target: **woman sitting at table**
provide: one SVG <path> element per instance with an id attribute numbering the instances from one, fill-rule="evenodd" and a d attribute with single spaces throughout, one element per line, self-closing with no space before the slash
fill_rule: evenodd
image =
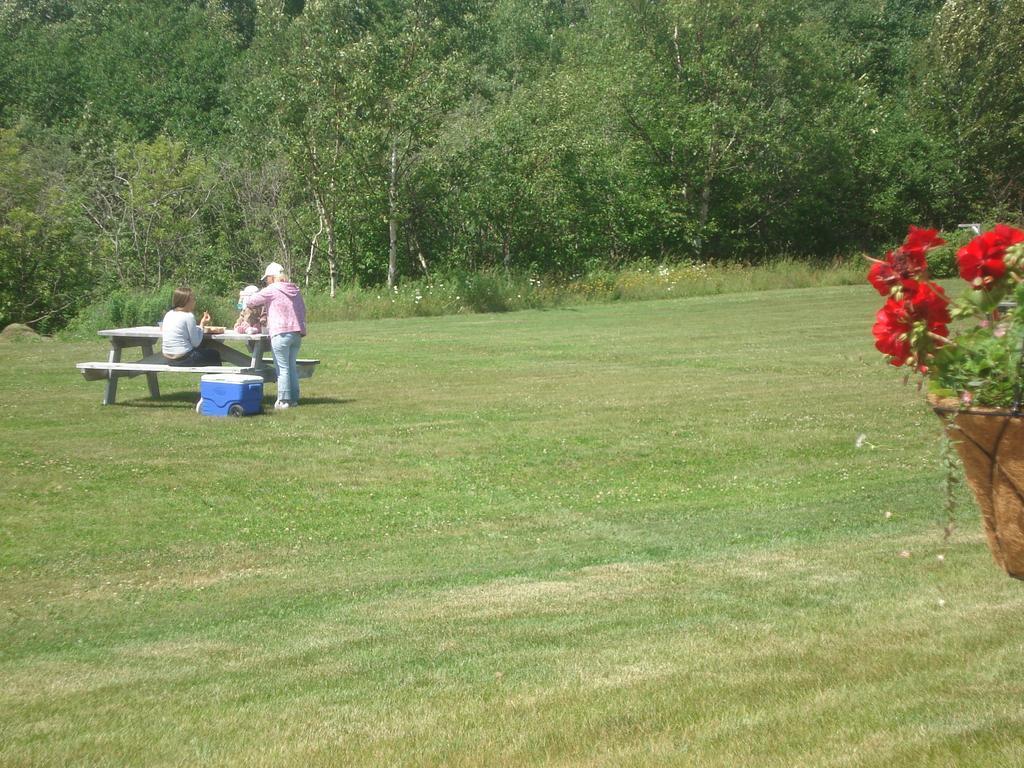
<path id="1" fill-rule="evenodd" d="M 198 326 L 193 313 L 197 301 L 191 288 L 182 287 L 175 289 L 172 298 L 172 308 L 165 315 L 161 324 L 162 330 L 162 353 L 169 365 L 193 367 L 221 365 L 220 353 L 216 350 L 203 347 L 204 335 L 210 320 L 209 312 L 204 312 Z"/>

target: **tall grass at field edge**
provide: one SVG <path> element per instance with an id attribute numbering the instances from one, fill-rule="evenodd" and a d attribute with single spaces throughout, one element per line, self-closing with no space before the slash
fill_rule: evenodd
<path id="1" fill-rule="evenodd" d="M 597 270 L 561 279 L 500 270 L 442 275 L 405 280 L 393 288 L 342 285 L 332 297 L 323 290 L 306 289 L 305 298 L 310 322 L 434 316 L 544 309 L 588 303 L 641 301 L 791 288 L 805 288 L 856 284 L 864 280 L 865 266 L 859 259 L 843 259 L 824 265 L 786 258 L 762 265 L 718 264 L 691 262 L 672 264 L 641 263 L 619 270 Z M 114 291 L 87 306 L 59 336 L 69 339 L 90 337 L 102 328 L 157 324 L 169 306 L 171 287 L 157 292 Z M 237 314 L 235 296 L 212 296 L 197 288 L 198 311 L 209 311 L 215 324 L 231 326 Z"/>

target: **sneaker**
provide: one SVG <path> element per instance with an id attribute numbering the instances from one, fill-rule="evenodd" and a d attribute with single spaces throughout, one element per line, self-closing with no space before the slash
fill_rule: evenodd
<path id="1" fill-rule="evenodd" d="M 277 401 L 274 405 L 274 410 L 281 410 L 288 409 L 291 405 L 286 401 Z"/>

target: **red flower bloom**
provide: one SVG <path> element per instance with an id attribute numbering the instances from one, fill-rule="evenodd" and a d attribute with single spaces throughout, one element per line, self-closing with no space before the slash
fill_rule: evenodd
<path id="1" fill-rule="evenodd" d="M 977 352 L 987 353 L 984 345 L 1006 336 L 1016 316 L 1019 323 L 1021 308 L 1011 310 L 1004 318 L 994 304 L 1012 287 L 1024 290 L 1024 230 L 1001 224 L 973 239 L 956 253 L 960 275 L 976 289 L 987 291 L 974 301 L 964 301 L 957 314 L 975 314 L 979 328 L 990 332 L 969 332 L 955 340 L 963 354 L 943 355 L 938 351 L 949 343 L 950 303 L 941 288 L 928 280 L 925 256 L 930 249 L 943 243 L 936 231 L 910 227 L 903 243 L 883 259 L 874 259 L 867 280 L 885 297 L 885 305 L 877 312 L 872 330 L 876 347 L 892 366 L 907 366 L 926 376 L 935 376 L 941 387 L 953 389 L 963 405 L 1005 405 L 1003 393 L 988 392 L 988 387 L 976 388 L 981 372 L 976 371 L 972 356 Z M 1011 366 L 1000 361 L 997 368 L 983 377 L 996 380 L 1016 374 L 1016 360 Z"/>
<path id="2" fill-rule="evenodd" d="M 908 234 L 903 244 L 900 249 L 905 253 L 919 254 L 922 259 L 925 252 L 930 249 L 944 244 L 946 241 L 937 236 L 938 229 L 925 229 L 916 227 L 912 225 L 908 229 Z"/>
<path id="3" fill-rule="evenodd" d="M 889 357 L 889 362 L 895 366 L 899 366 L 907 362 L 911 355 L 911 348 L 909 339 L 910 325 L 905 308 L 905 302 L 889 299 L 876 315 L 876 322 L 872 330 L 876 340 L 875 347 L 881 352 Z"/>
<path id="4" fill-rule="evenodd" d="M 926 282 L 917 284 L 912 294 L 903 299 L 890 298 L 877 314 L 873 332 L 876 339 L 876 348 L 889 357 L 889 362 L 895 366 L 910 364 L 923 372 L 927 370 L 927 361 L 933 351 L 944 343 L 934 336 L 944 337 L 948 335 L 948 325 L 950 318 L 947 299 L 939 287 L 934 284 Z"/>
<path id="5" fill-rule="evenodd" d="M 900 268 L 894 265 L 894 252 L 889 252 L 886 256 L 886 261 L 875 261 L 869 269 L 867 278 L 873 287 L 883 296 L 889 296 L 898 286 L 908 292 L 912 292 L 917 283 L 909 270 Z"/>
<path id="6" fill-rule="evenodd" d="M 931 332 L 944 337 L 948 335 L 948 323 L 952 320 L 948 308 L 950 302 L 941 287 L 934 283 L 925 282 L 919 284 L 909 300 L 913 312 L 916 318 L 926 323 L 927 329 Z"/>
<path id="7" fill-rule="evenodd" d="M 923 229 L 911 226 L 904 242 L 900 247 L 887 253 L 884 260 L 873 263 L 868 274 L 868 280 L 882 296 L 888 296 L 900 287 L 907 293 L 912 293 L 917 287 L 917 278 L 925 274 L 927 270 L 926 251 L 939 245 L 944 244 L 944 240 L 936 236 L 938 229 Z"/>
<path id="8" fill-rule="evenodd" d="M 957 252 L 960 276 L 976 289 L 987 290 L 1006 274 L 1005 256 L 1007 248 L 1017 243 L 1024 242 L 1024 231 L 998 223 L 993 229 L 977 236 Z"/>

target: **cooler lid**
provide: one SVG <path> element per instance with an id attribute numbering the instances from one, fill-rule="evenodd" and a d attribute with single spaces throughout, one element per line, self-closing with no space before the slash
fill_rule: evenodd
<path id="1" fill-rule="evenodd" d="M 224 374 L 205 374 L 201 376 L 201 381 L 206 382 L 221 383 L 240 384 L 261 383 L 264 381 L 262 377 L 253 375 L 241 374 L 232 374 L 226 373 Z"/>

